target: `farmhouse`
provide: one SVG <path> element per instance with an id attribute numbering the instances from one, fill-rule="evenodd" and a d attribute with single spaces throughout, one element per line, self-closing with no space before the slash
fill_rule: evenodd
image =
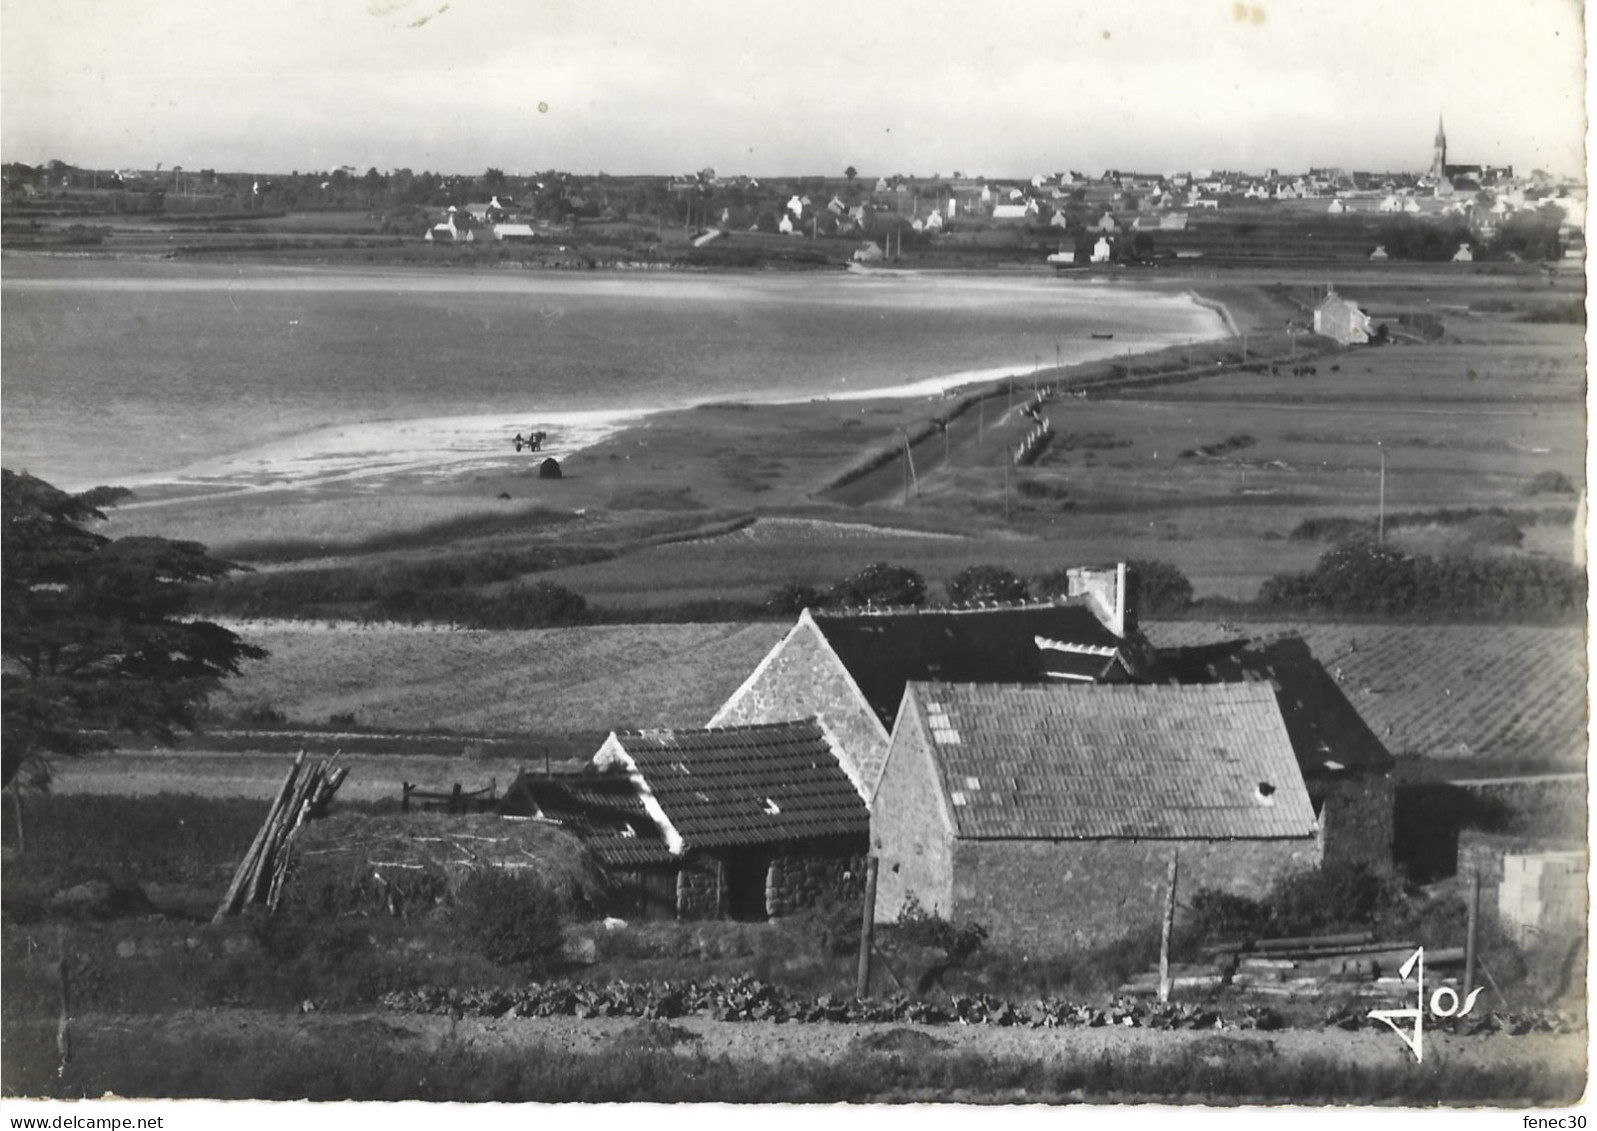
<path id="1" fill-rule="evenodd" d="M 1371 330 L 1371 318 L 1354 304 L 1336 294 L 1333 289 L 1315 309 L 1313 315 L 1313 333 L 1331 338 L 1343 345 L 1369 343 Z"/>
<path id="2" fill-rule="evenodd" d="M 1161 651 L 1160 658 L 1182 685 L 1248 684 L 1273 688 L 1317 822 L 1323 856 L 1327 862 L 1389 867 L 1393 858 L 1395 794 L 1393 757 L 1344 694 L 1335 677 L 1313 655 L 1305 639 L 1293 632 L 1275 636 Z"/>
<path id="3" fill-rule="evenodd" d="M 906 689 L 871 815 L 871 849 L 880 859 L 876 915 L 891 920 L 911 897 L 930 911 L 987 925 L 994 941 L 1021 946 L 1098 945 L 1158 921 L 1171 858 L 1178 855 L 1182 890 L 1210 888 L 1258 898 L 1283 874 L 1314 866 L 1320 859 L 1316 822 L 1275 696 L 1268 687 L 1246 685 L 1025 687 L 911 682 Z"/>
<path id="4" fill-rule="evenodd" d="M 829 733 L 815 718 L 769 724 L 711 729 L 612 732 L 591 763 L 595 773 L 621 775 L 634 793 L 637 807 L 647 814 L 669 854 L 673 911 L 680 918 L 723 916 L 756 919 L 779 916 L 833 895 L 859 898 L 869 823 L 863 790 L 839 758 Z M 643 877 L 644 903 L 662 901 L 666 882 Z M 611 852 L 617 833 L 611 830 L 599 852 Z M 625 818 L 644 841 L 633 811 Z"/>
<path id="5" fill-rule="evenodd" d="M 835 613 L 807 610 L 710 721 L 710 727 L 760 723 L 815 716 L 837 740 L 839 757 L 871 798 L 887 752 L 891 727 L 907 683 L 913 680 L 1039 684 L 1063 682 L 1122 682 L 1160 679 L 1165 674 L 1154 651 L 1136 628 L 1127 568 L 1123 565 L 1102 569 L 1071 570 L 1070 595 L 1062 602 L 973 609 L 896 610 Z"/>

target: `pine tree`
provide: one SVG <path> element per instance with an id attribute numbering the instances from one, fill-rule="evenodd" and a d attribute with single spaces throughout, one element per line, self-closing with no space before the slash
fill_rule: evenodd
<path id="1" fill-rule="evenodd" d="M 112 748 L 114 734 L 138 734 L 171 744 L 180 730 L 194 730 L 196 712 L 226 676 L 237 674 L 243 661 L 267 655 L 222 626 L 190 618 L 190 586 L 244 568 L 211 556 L 202 544 L 151 537 L 108 539 L 88 526 L 105 518 L 102 510 L 130 494 L 123 489 L 103 488 L 71 495 L 31 475 L 2 470 L 0 554 L 0 694 L 4 742 L 0 752 L 0 786 L 23 780 L 43 786 L 49 782 L 50 758 Z"/>

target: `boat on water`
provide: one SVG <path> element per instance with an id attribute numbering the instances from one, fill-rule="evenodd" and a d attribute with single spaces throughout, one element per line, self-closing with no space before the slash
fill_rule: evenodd
<path id="1" fill-rule="evenodd" d="M 1099 333 L 1095 332 L 1091 334 L 1091 338 L 1101 340 L 1112 340 L 1115 334 L 1111 333 Z"/>

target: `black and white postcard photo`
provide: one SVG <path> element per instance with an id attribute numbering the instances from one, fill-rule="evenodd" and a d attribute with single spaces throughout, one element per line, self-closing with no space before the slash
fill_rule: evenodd
<path id="1" fill-rule="evenodd" d="M 1588 1084 L 1587 28 L 1580 0 L 1057 0 L 775 3 L 770 0 L 0 0 L 0 1103 L 10 1129 L 185 1131 L 383 1118 L 388 1129 L 598 1118 L 592 1105 L 648 1105 L 670 1125 L 760 1119 L 1086 1118 L 1484 1120 L 1507 1131 L 1581 1131 Z"/>

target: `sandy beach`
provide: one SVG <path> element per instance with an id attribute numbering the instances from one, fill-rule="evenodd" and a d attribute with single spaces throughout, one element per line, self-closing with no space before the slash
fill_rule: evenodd
<path id="1" fill-rule="evenodd" d="M 107 482 L 128 485 L 149 501 L 337 486 L 359 489 L 403 477 L 415 482 L 517 472 L 529 461 L 511 445 L 517 432 L 545 431 L 545 452 L 563 463 L 656 413 L 727 403 L 761 406 L 938 398 L 955 389 L 1226 336 L 1234 329 L 1224 311 L 1184 288 L 1149 279 L 1116 280 L 905 270 L 795 277 L 726 273 L 649 277 L 500 271 L 456 272 L 190 264 L 94 265 L 23 261 L 5 279 L 8 462 L 74 491 Z"/>
<path id="2" fill-rule="evenodd" d="M 649 417 L 706 404 L 741 404 L 776 408 L 807 403 L 930 400 L 1011 378 L 1026 384 L 1037 379 L 1039 358 L 1028 364 L 998 365 L 945 372 L 893 385 L 846 388 L 849 376 L 837 377 L 838 392 L 805 396 L 751 390 L 736 395 L 699 398 L 683 403 L 565 411 L 500 412 L 341 423 L 286 436 L 236 452 L 161 471 L 118 477 L 116 482 L 141 492 L 143 500 L 124 507 L 168 505 L 192 498 L 341 486 L 375 486 L 402 477 L 425 482 L 524 470 L 530 461 L 551 457 L 564 464 L 624 430 L 646 423 Z M 1075 340 L 1055 356 L 1064 369 L 1126 355 L 1139 355 L 1179 344 L 1230 337 L 1235 325 L 1224 306 L 1188 292 L 1182 297 L 1210 316 L 1206 335 L 1195 339 L 1186 333 L 1139 333 L 1129 342 L 1106 339 Z M 538 431 L 548 433 L 540 452 L 516 451 L 512 438 Z M 64 489 L 85 490 L 100 480 L 61 480 Z M 1059 374 L 1059 367 L 1046 366 L 1048 374 Z"/>

